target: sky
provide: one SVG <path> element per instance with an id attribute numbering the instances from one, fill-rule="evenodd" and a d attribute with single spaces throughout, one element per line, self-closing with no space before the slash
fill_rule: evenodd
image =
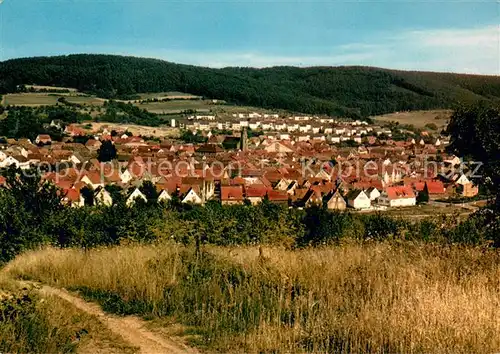
<path id="1" fill-rule="evenodd" d="M 398 69 L 438 71 L 500 75 L 500 2 L 496 0 L 469 1 L 395 0 L 338 1 L 334 0 L 309 1 L 275 0 L 218 1 L 198 0 L 106 0 L 0 0 L 0 60 L 22 57 L 80 53 L 106 53 L 157 58 L 175 62 L 213 67 L 236 66 L 268 67 L 278 65 L 315 66 L 364 65 Z"/>

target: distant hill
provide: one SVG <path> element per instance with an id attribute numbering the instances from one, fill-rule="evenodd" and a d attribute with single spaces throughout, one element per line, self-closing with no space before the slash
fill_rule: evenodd
<path id="1" fill-rule="evenodd" d="M 341 116 L 360 117 L 406 110 L 451 108 L 458 103 L 482 100 L 500 102 L 500 77 L 428 72 L 410 72 L 358 66 L 297 68 L 293 67 L 275 67 L 262 69 L 244 68 L 231 68 L 215 69 L 172 63 L 160 60 L 110 55 L 95 55 L 79 54 L 75 55 L 16 59 L 0 62 L 0 93 L 13 92 L 18 84 L 33 84 L 51 86 L 70 87 L 106 98 L 123 98 L 137 93 L 150 92 L 180 91 L 225 100 L 231 103 L 268 108 L 284 109 L 293 111 Z"/>

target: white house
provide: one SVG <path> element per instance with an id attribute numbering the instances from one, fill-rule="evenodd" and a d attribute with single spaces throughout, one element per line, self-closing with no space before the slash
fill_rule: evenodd
<path id="1" fill-rule="evenodd" d="M 101 187 L 99 188 L 98 188 L 97 192 L 94 197 L 94 201 L 96 205 L 100 205 L 111 206 L 113 202 L 112 198 L 110 194 L 105 188 Z"/>
<path id="2" fill-rule="evenodd" d="M 127 184 L 133 179 L 133 177 L 131 173 L 127 168 L 124 172 L 120 173 L 120 179 L 122 183 Z"/>
<path id="3" fill-rule="evenodd" d="M 81 163 L 82 161 L 74 154 L 72 154 L 69 159 L 69 161 L 76 165 Z"/>
<path id="4" fill-rule="evenodd" d="M 353 208 L 356 209 L 362 210 L 363 209 L 367 209 L 371 207 L 371 201 L 364 191 L 360 190 L 352 190 L 347 196 L 348 201 L 348 205 Z"/>
<path id="5" fill-rule="evenodd" d="M 10 166 L 10 165 L 14 165 L 17 167 L 19 167 L 19 161 L 15 158 L 11 156 L 7 156 L 7 157 L 3 159 L 0 163 L 0 168 L 4 168 Z"/>
<path id="6" fill-rule="evenodd" d="M 182 203 L 197 204 L 202 204 L 203 202 L 201 197 L 195 192 L 193 188 L 192 189 L 191 187 L 182 200 Z"/>
<path id="7" fill-rule="evenodd" d="M 341 141 L 341 137 L 337 135 L 335 135 L 331 137 L 331 142 L 334 143 L 340 143 Z"/>
<path id="8" fill-rule="evenodd" d="M 410 186 L 394 186 L 392 187 L 387 187 L 385 191 L 383 191 L 378 199 L 378 203 L 382 205 L 391 207 L 395 207 L 416 206 L 416 196 L 413 190 Z"/>
<path id="9" fill-rule="evenodd" d="M 137 199 L 141 199 L 145 202 L 147 202 L 147 198 L 146 197 L 139 189 L 140 188 L 135 188 L 135 189 L 126 200 L 126 205 L 130 207 L 131 206 L 135 203 Z"/>
<path id="10" fill-rule="evenodd" d="M 369 187 L 365 192 L 367 194 L 371 201 L 373 201 L 380 197 L 381 193 L 380 192 L 377 188 L 373 187 Z"/>
<path id="11" fill-rule="evenodd" d="M 455 183 L 463 186 L 471 183 L 471 182 L 467 177 L 465 174 L 461 174 L 461 176 L 457 179 Z"/>
<path id="12" fill-rule="evenodd" d="M 171 195 L 169 194 L 167 190 L 164 189 L 159 195 L 158 198 L 158 202 L 168 201 L 172 199 Z"/>

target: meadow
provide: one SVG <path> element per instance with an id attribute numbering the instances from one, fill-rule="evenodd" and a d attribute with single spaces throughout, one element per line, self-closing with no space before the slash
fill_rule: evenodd
<path id="1" fill-rule="evenodd" d="M 167 242 L 154 245 L 140 245 L 132 244 L 88 250 L 47 248 L 22 254 L 8 264 L 3 272 L 10 277 L 38 280 L 45 283 L 78 291 L 86 298 L 100 302 L 104 310 L 124 315 L 137 314 L 149 319 L 152 326 L 175 322 L 183 325 L 184 332 L 192 344 L 208 350 L 258 352 L 323 352 L 342 353 L 353 352 L 444 353 L 499 352 L 500 346 L 500 253 L 496 250 L 466 246 L 439 245 L 392 241 L 388 242 L 346 242 L 336 246 L 290 250 L 278 248 L 200 246 L 186 247 Z"/>
<path id="2" fill-rule="evenodd" d="M 211 101 L 199 100 L 191 100 L 181 99 L 179 100 L 172 100 L 159 102 L 133 103 L 138 107 L 146 110 L 152 113 L 161 114 L 167 114 L 180 113 L 187 110 L 192 110 L 194 111 L 208 113 L 214 105 L 209 102 Z"/>
<path id="3" fill-rule="evenodd" d="M 272 111 L 254 107 L 220 104 L 215 104 L 210 100 L 173 99 L 172 100 L 159 102 L 151 102 L 137 103 L 133 101 L 134 105 L 140 108 L 156 114 L 170 114 L 181 113 L 187 111 L 195 111 L 199 114 L 218 114 L 220 115 L 236 113 L 246 113 L 255 112 L 268 113 Z"/>
<path id="4" fill-rule="evenodd" d="M 102 106 L 105 100 L 91 96 L 74 94 L 54 93 L 17 93 L 15 94 L 8 94 L 3 97 L 3 105 L 27 106 L 34 107 L 39 106 L 56 105 L 60 97 L 65 97 L 68 102 L 76 104 Z"/>
<path id="5" fill-rule="evenodd" d="M 451 110 L 429 110 L 427 111 L 417 111 L 401 112 L 388 114 L 377 116 L 371 117 L 376 121 L 383 123 L 396 122 L 400 124 L 410 124 L 417 128 L 421 129 L 425 129 L 427 124 L 435 124 L 439 130 L 440 130 L 446 127 L 451 116 Z"/>

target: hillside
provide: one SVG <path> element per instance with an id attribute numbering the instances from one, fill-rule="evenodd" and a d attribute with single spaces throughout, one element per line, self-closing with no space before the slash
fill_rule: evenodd
<path id="1" fill-rule="evenodd" d="M 0 93 L 15 92 L 16 85 L 25 84 L 70 87 L 106 98 L 125 98 L 141 92 L 181 91 L 212 98 L 222 99 L 232 103 L 267 108 L 276 108 L 302 112 L 357 117 L 407 110 L 449 108 L 460 102 L 468 102 L 480 100 L 500 101 L 500 77 L 426 72 L 408 72 L 366 67 L 313 67 L 309 68 L 275 67 L 262 69 L 244 68 L 231 68 L 215 69 L 170 63 L 162 60 L 106 55 L 78 55 L 16 59 L 0 62 Z"/>

